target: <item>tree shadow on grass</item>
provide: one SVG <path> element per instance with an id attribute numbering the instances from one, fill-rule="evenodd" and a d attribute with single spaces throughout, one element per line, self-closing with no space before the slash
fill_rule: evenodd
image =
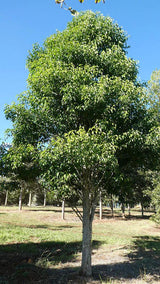
<path id="1" fill-rule="evenodd" d="M 74 225 L 59 225 L 55 226 L 48 224 L 47 226 L 46 224 L 42 225 L 31 225 L 21 224 L 16 227 L 19 227 L 24 228 L 39 229 L 45 229 L 53 231 L 55 230 L 56 231 L 60 231 L 65 229 L 69 229 L 74 227 Z"/>
<path id="2" fill-rule="evenodd" d="M 112 279 L 115 281 L 123 281 L 127 280 L 129 281 L 146 278 L 151 279 L 156 282 L 149 282 L 152 283 L 160 283 L 160 237 L 144 236 L 139 237 L 135 237 L 133 242 L 133 246 L 130 252 L 126 255 L 125 255 L 128 259 L 128 261 L 121 262 L 117 263 L 113 263 L 106 265 L 99 265 L 93 266 L 93 278 L 96 280 L 100 279 L 100 278 L 104 280 L 108 279 Z"/>
<path id="3" fill-rule="evenodd" d="M 132 253 L 131 251 L 128 256 L 131 262 L 134 262 L 141 263 L 146 273 L 152 274 L 156 274 L 160 276 L 160 237 L 146 236 L 138 236 L 140 237 L 135 237 L 134 240 L 132 249 Z"/>
<path id="4" fill-rule="evenodd" d="M 114 263 L 114 260 L 110 263 L 102 265 L 93 265 L 92 267 L 93 275 L 92 280 L 99 284 L 103 281 L 112 280 L 116 283 L 122 283 L 126 281 L 130 282 L 135 280 L 135 281 L 143 279 L 143 280 L 150 281 L 149 283 L 160 283 L 160 237 L 152 237 L 145 236 L 141 237 L 135 237 L 133 242 L 133 246 L 130 251 L 125 257 L 129 259 L 123 261 Z M 71 268 L 64 269 L 55 271 L 53 272 L 58 275 L 59 283 L 64 284 L 73 283 L 71 284 L 83 283 L 83 284 L 88 282 L 86 281 L 75 274 L 72 274 Z"/>
<path id="5" fill-rule="evenodd" d="M 142 215 L 144 216 L 140 215 L 126 215 L 125 218 L 126 222 L 128 220 L 146 220 L 151 219 L 149 218 L 153 215 L 151 214 L 149 215 Z"/>
<path id="6" fill-rule="evenodd" d="M 28 211 L 37 212 L 48 212 L 61 213 L 62 211 L 61 207 L 57 207 L 55 210 L 53 206 L 53 210 L 52 208 L 44 208 L 46 207 L 42 208 L 43 207 L 37 208 L 36 206 L 35 210 L 33 207 L 28 209 L 30 210 Z M 65 207 L 65 213 L 69 213 L 73 214 L 73 211 L 69 209 L 66 209 Z"/>
<path id="7" fill-rule="evenodd" d="M 63 284 L 68 284 L 87 283 L 86 280 L 78 275 L 79 268 L 76 262 L 76 254 L 81 252 L 81 242 L 73 242 L 69 243 L 61 242 L 45 242 L 41 243 L 26 243 L 6 245 L 0 246 L 0 283 L 26 284 L 30 283 Z M 129 259 L 120 261 L 107 263 L 99 265 L 93 265 L 93 275 L 92 280 L 98 283 L 112 279 L 115 283 L 128 281 L 128 282 L 146 277 L 152 277 L 152 283 L 160 283 L 160 237 L 152 237 L 145 236 L 134 238 L 133 246 L 128 254 L 124 255 Z M 101 244 L 101 242 L 94 241 L 93 244 L 94 249 L 98 248 Z"/>
<path id="8" fill-rule="evenodd" d="M 95 281 L 99 281 L 96 283 L 100 283 L 103 281 L 111 280 L 116 281 L 113 283 L 124 283 L 127 279 L 128 283 L 142 279 L 148 281 L 145 283 L 160 283 L 160 237 L 144 236 L 139 237 L 135 237 L 133 242 L 133 246 L 130 252 L 124 256 L 128 258 L 127 262 L 126 260 L 121 262 L 111 263 L 102 265 L 93 265 L 92 269 L 93 273 L 93 277 L 91 278 Z M 65 282 L 74 284 L 79 283 L 84 283 L 82 282 L 77 282 L 74 278 L 70 282 Z"/>
<path id="9" fill-rule="evenodd" d="M 122 217 L 122 214 L 120 210 L 116 210 L 115 208 L 113 216 L 112 213 L 110 209 L 106 208 L 104 208 L 103 211 L 103 219 L 102 217 L 103 221 L 105 219 L 122 219 L 126 221 L 131 220 L 145 220 L 145 219 L 147 220 L 152 216 L 154 212 L 149 211 L 145 211 L 143 217 L 141 213 L 141 212 L 137 210 L 137 215 L 131 212 L 130 214 L 130 216 L 126 210 L 125 214 L 125 218 Z M 99 210 L 97 209 L 95 213 L 96 218 L 100 219 L 99 218 Z"/>
<path id="10" fill-rule="evenodd" d="M 75 270 L 73 266 L 77 253 L 81 253 L 81 242 L 72 242 L 68 243 L 64 242 L 46 242 L 36 243 L 30 242 L 32 243 L 20 243 L 14 244 L 0 245 L 0 283 L 13 283 L 17 284 L 28 283 L 36 283 L 42 280 L 42 283 L 66 283 L 64 282 L 59 282 L 64 276 L 66 282 L 66 271 L 68 271 L 67 274 Z M 69 267 L 72 261 L 72 267 L 65 270 L 61 269 L 52 269 L 50 268 L 58 265 L 62 266 L 67 262 Z M 98 248 L 101 244 L 101 242 L 95 241 L 93 243 L 93 248 Z"/>

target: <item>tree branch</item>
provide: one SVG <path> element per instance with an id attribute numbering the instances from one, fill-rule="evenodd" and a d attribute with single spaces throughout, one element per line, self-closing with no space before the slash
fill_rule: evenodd
<path id="1" fill-rule="evenodd" d="M 83 216 L 79 210 L 76 206 L 72 206 L 73 211 L 74 211 L 82 223 L 83 220 Z"/>

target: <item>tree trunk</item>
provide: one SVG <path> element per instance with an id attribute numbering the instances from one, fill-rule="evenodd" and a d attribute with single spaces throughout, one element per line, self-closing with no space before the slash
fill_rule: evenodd
<path id="1" fill-rule="evenodd" d="M 19 211 L 22 210 L 22 198 L 23 190 L 21 188 L 20 192 L 19 201 Z"/>
<path id="2" fill-rule="evenodd" d="M 102 206 L 102 200 L 101 193 L 100 191 L 100 195 L 99 206 L 99 217 L 101 221 L 102 219 L 102 213 L 103 215 Z"/>
<path id="3" fill-rule="evenodd" d="M 128 204 L 128 212 L 129 218 L 131 215 L 131 211 L 130 204 Z"/>
<path id="4" fill-rule="evenodd" d="M 6 190 L 5 202 L 5 206 L 7 206 L 8 198 L 8 190 Z"/>
<path id="5" fill-rule="evenodd" d="M 111 210 L 112 214 L 111 212 L 113 218 L 114 216 L 114 207 L 113 200 L 113 196 L 111 194 L 111 200 L 110 204 Z"/>
<path id="6" fill-rule="evenodd" d="M 124 203 L 121 204 L 122 217 L 124 220 L 125 216 L 125 207 Z"/>
<path id="7" fill-rule="evenodd" d="M 32 196 L 32 206 L 37 206 L 37 193 L 33 193 Z"/>
<path id="8" fill-rule="evenodd" d="M 30 189 L 29 193 L 29 197 L 28 206 L 31 207 L 32 199 L 32 193 Z"/>
<path id="9" fill-rule="evenodd" d="M 88 277 L 92 275 L 91 260 L 91 249 L 92 231 L 92 220 L 90 212 L 91 212 L 91 209 L 89 195 L 89 189 L 88 191 L 87 189 L 83 191 L 83 227 L 82 246 L 82 255 L 81 270 L 81 274 Z"/>
<path id="10" fill-rule="evenodd" d="M 65 218 L 65 200 L 63 200 L 62 203 L 62 220 L 66 219 Z"/>
<path id="11" fill-rule="evenodd" d="M 46 189 L 44 189 L 44 207 L 46 207 Z"/>
<path id="12" fill-rule="evenodd" d="M 143 202 L 141 202 L 141 208 L 142 218 L 144 215 L 144 209 Z"/>

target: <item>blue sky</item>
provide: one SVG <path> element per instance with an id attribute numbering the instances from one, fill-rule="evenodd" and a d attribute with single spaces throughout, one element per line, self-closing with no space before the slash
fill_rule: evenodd
<path id="1" fill-rule="evenodd" d="M 60 8 L 60 6 L 55 4 L 54 0 L 6 0 L 1 2 L 0 11 L 0 29 L 1 33 L 0 56 L 0 84 L 1 88 L 0 97 L 0 138 L 4 141 L 4 133 L 5 129 L 11 127 L 11 123 L 5 119 L 4 112 L 4 104 L 10 104 L 16 100 L 16 96 L 20 93 L 26 90 L 27 70 L 25 66 L 28 50 L 32 49 L 32 45 L 37 42 L 41 44 L 49 36 L 58 30 L 62 31 L 66 27 L 67 23 L 72 20 L 71 14 L 67 11 Z M 128 43 L 131 46 L 127 56 L 139 61 L 139 78 L 143 81 L 149 80 L 152 71 L 160 68 L 160 0 L 106 0 L 106 3 L 95 4 L 93 0 L 84 0 L 83 5 L 76 0 L 66 0 L 67 5 L 79 11 L 86 10 L 99 11 L 105 16 L 110 16 L 128 33 L 129 37 Z"/>

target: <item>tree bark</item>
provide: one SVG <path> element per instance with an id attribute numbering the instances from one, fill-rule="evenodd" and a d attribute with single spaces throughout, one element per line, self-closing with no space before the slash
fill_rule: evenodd
<path id="1" fill-rule="evenodd" d="M 114 207 L 113 200 L 113 196 L 111 194 L 111 199 L 110 204 L 111 210 L 112 214 L 111 212 L 113 218 L 114 216 Z"/>
<path id="2" fill-rule="evenodd" d="M 30 189 L 29 194 L 29 199 L 28 206 L 31 207 L 32 199 L 32 193 Z"/>
<path id="3" fill-rule="evenodd" d="M 42 206 L 46 207 L 46 189 L 44 189 L 44 205 Z"/>
<path id="4" fill-rule="evenodd" d="M 4 205 L 7 206 L 8 198 L 8 190 L 6 190 L 5 203 Z"/>
<path id="5" fill-rule="evenodd" d="M 21 188 L 20 192 L 19 201 L 19 211 L 23 210 L 22 209 L 22 198 L 23 190 Z"/>
<path id="6" fill-rule="evenodd" d="M 128 212 L 129 218 L 131 215 L 131 211 L 130 204 L 128 204 Z"/>
<path id="7" fill-rule="evenodd" d="M 62 220 L 66 219 L 65 218 L 65 200 L 63 200 L 62 203 Z"/>
<path id="8" fill-rule="evenodd" d="M 124 220 L 125 216 L 125 207 L 124 203 L 121 204 L 122 217 Z"/>
<path id="9" fill-rule="evenodd" d="M 82 244 L 82 255 L 81 270 L 81 274 L 88 277 L 92 275 L 91 260 L 91 249 L 92 231 L 92 223 L 91 212 L 91 208 L 89 194 L 89 190 L 85 189 L 87 190 L 83 190 L 83 225 Z"/>
<path id="10" fill-rule="evenodd" d="M 141 203 L 141 208 L 142 218 L 144 215 L 144 206 L 142 201 Z"/>
<path id="11" fill-rule="evenodd" d="M 102 200 L 101 193 L 100 191 L 100 195 L 99 206 L 99 217 L 101 221 L 102 219 L 102 213 L 103 215 L 102 206 Z"/>

